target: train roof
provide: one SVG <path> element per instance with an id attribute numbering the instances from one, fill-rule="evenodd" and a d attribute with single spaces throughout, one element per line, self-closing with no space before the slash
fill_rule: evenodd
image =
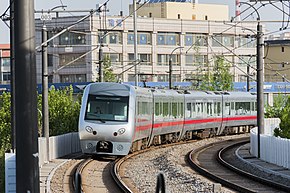
<path id="1" fill-rule="evenodd" d="M 107 82 L 103 82 L 101 83 L 93 83 L 88 85 L 86 89 L 89 89 L 89 94 L 99 95 L 118 96 L 128 96 L 129 94 L 129 92 L 132 86 L 124 84 L 115 83 Z"/>

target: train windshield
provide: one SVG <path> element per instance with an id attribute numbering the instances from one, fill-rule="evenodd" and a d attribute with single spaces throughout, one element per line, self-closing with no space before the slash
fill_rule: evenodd
<path id="1" fill-rule="evenodd" d="M 87 105 L 85 119 L 88 120 L 97 120 L 103 122 L 108 121 L 112 121 L 127 122 L 128 120 L 128 109 L 129 97 L 127 96 L 107 96 L 93 95 L 89 95 Z"/>

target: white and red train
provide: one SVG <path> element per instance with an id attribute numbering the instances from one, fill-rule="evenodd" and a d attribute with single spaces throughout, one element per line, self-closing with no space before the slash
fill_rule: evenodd
<path id="1" fill-rule="evenodd" d="M 241 129 L 256 126 L 257 112 L 256 94 L 245 92 L 220 92 L 186 91 L 134 87 L 130 85 L 115 83 L 93 83 L 86 86 L 83 95 L 79 121 L 79 136 L 83 153 L 90 154 L 117 155 L 126 155 L 131 151 L 138 150 L 149 146 L 153 144 L 159 144 L 173 142 L 180 140 L 192 139 L 195 135 L 204 136 L 219 135 L 224 134 Z"/>

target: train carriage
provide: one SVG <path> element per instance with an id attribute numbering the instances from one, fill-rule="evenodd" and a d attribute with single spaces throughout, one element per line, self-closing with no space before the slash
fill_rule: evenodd
<path id="1" fill-rule="evenodd" d="M 256 125 L 257 113 L 257 108 L 256 95 L 255 93 L 243 92 L 225 92 L 223 95 L 223 123 L 221 131 L 218 133 L 220 134 L 230 128 L 240 126 L 252 126 Z"/>
<path id="2" fill-rule="evenodd" d="M 219 92 L 187 91 L 185 95 L 185 114 L 184 129 L 183 134 L 189 134 L 189 132 L 194 131 L 200 132 L 208 129 L 207 133 L 215 135 L 220 128 L 222 123 L 222 94 Z"/>
<path id="3" fill-rule="evenodd" d="M 179 137 L 183 128 L 184 116 L 183 118 L 184 110 L 183 104 L 184 102 L 184 95 L 175 90 L 165 90 L 153 89 L 154 108 L 153 130 L 150 143 L 151 145 L 152 141 L 154 144 L 159 143 L 165 140 L 170 140 L 174 141 Z M 153 137 L 155 138 L 153 142 Z"/>

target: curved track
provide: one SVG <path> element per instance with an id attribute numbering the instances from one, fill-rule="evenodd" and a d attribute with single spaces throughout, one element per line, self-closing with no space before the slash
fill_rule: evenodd
<path id="1" fill-rule="evenodd" d="M 249 173 L 243 171 L 234 166 L 223 158 L 229 157 L 227 155 L 233 156 L 236 148 L 240 145 L 248 142 L 248 138 L 244 138 L 237 140 L 230 140 L 222 142 L 211 144 L 208 145 L 195 150 L 188 154 L 189 162 L 193 168 L 202 174 L 222 184 L 223 185 L 238 191 L 241 192 L 290 192 L 290 187 L 286 187 L 282 185 L 262 179 Z M 240 163 L 234 163 L 239 164 Z"/>
<path id="2" fill-rule="evenodd" d="M 119 188 L 114 180 L 111 176 L 110 171 L 110 170 L 112 166 L 112 162 L 116 158 L 112 157 L 108 158 L 98 157 L 86 159 L 81 162 L 76 170 L 75 177 L 75 192 L 122 192 L 122 189 Z"/>

